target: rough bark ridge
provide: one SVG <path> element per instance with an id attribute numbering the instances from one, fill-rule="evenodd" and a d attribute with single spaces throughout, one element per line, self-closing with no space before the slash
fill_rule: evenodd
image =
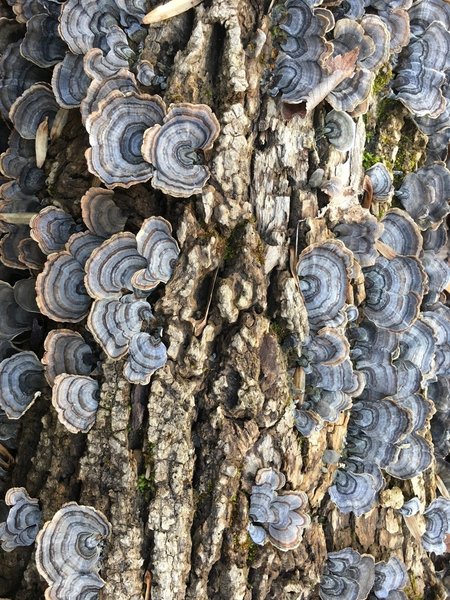
<path id="1" fill-rule="evenodd" d="M 145 597 L 144 571 L 151 571 L 151 600 L 190 600 L 315 599 L 326 552 L 348 546 L 372 553 L 377 560 L 396 554 L 404 559 L 411 575 L 409 598 L 444 598 L 431 562 L 393 509 L 393 494 L 387 494 L 383 505 L 361 518 L 339 514 L 326 495 L 336 466 L 322 462 L 325 449 L 342 450 L 347 418 L 305 439 L 293 427 L 293 387 L 280 341 L 286 331 L 304 337 L 308 324 L 300 295 L 289 268 L 289 246 L 299 220 L 318 215 L 320 199 L 307 186 L 308 175 L 320 164 L 328 176 L 337 174 L 360 192 L 365 131 L 360 118 L 356 145 L 345 164 L 340 153 L 316 147 L 312 118 L 282 121 L 277 103 L 262 92 L 272 59 L 268 0 L 215 0 L 170 21 L 150 28 L 143 55 L 168 77 L 165 101 L 203 102 L 212 106 L 221 123 L 221 134 L 211 156 L 212 180 L 202 195 L 190 201 L 164 200 L 148 186 L 137 186 L 119 196 L 122 203 L 131 213 L 132 227 L 151 214 L 163 215 L 171 221 L 182 251 L 174 276 L 154 304 L 169 350 L 169 365 L 156 373 L 147 389 L 133 389 L 120 377 L 121 365 L 103 361 L 101 404 L 95 426 L 87 436 L 69 434 L 59 423 L 45 398 L 26 414 L 12 485 L 25 485 L 32 496 L 40 497 L 46 520 L 66 501 L 75 499 L 104 511 L 112 525 L 113 534 L 103 562 L 102 575 L 107 581 L 103 599 L 133 600 Z M 257 469 L 269 464 L 285 472 L 290 487 L 307 492 L 313 522 L 298 550 L 282 553 L 269 546 L 257 547 L 247 538 L 248 496 Z M 53 203 L 60 203 L 76 214 L 81 195 L 94 182 L 84 163 L 85 136 L 77 117 L 72 115 L 61 140 L 49 150 L 48 187 Z M 30 551 L 5 558 L 0 593 L 22 600 L 42 598 L 43 582 L 37 575 Z M 409 483 L 390 482 L 429 500 L 435 485 L 433 470 Z M 319 221 L 318 230 L 300 231 L 300 242 L 311 243 L 324 233 Z"/>

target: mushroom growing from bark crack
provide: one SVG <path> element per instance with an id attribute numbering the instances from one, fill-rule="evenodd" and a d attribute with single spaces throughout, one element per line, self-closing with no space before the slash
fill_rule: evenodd
<path id="1" fill-rule="evenodd" d="M 38 499 L 30 497 L 24 487 L 16 487 L 8 490 L 5 496 L 5 502 L 10 508 L 5 522 L 0 523 L 0 540 L 2 549 L 8 553 L 18 547 L 29 546 L 34 543 L 38 532 L 41 521 L 41 513 Z"/>
<path id="2" fill-rule="evenodd" d="M 209 170 L 203 163 L 204 152 L 212 148 L 213 143 L 219 135 L 220 127 L 217 119 L 210 108 L 206 105 L 182 103 L 170 106 L 162 124 L 157 124 L 146 130 L 143 138 L 142 151 L 145 160 L 149 162 L 154 168 L 152 183 L 153 187 L 160 189 L 165 193 L 177 197 L 187 197 L 200 192 L 209 178 L 210 174 Z"/>

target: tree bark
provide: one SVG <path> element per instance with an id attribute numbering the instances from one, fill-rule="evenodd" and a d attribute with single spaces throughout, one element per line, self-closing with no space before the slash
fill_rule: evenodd
<path id="1" fill-rule="evenodd" d="M 317 599 L 320 576 L 327 553 L 347 546 L 373 554 L 378 561 L 394 554 L 404 559 L 410 574 L 409 598 L 445 599 L 431 560 L 408 530 L 400 514 L 392 508 L 394 492 L 368 514 L 359 518 L 339 513 L 326 494 L 338 465 L 324 462 L 324 451 L 343 449 L 348 415 L 306 439 L 293 427 L 293 406 L 297 401 L 283 341 L 289 333 L 303 339 L 307 331 L 306 311 L 288 262 L 297 237 L 301 248 L 328 235 L 321 219 L 304 228 L 305 219 L 317 218 L 324 199 L 307 185 L 308 177 L 320 164 L 327 178 L 336 175 L 358 192 L 362 191 L 365 124 L 358 118 L 357 142 L 348 157 L 315 139 L 323 114 L 283 121 L 277 101 L 265 94 L 265 83 L 275 55 L 270 42 L 269 0 L 214 0 L 169 21 L 150 27 L 143 54 L 167 79 L 164 100 L 210 104 L 221 123 L 221 134 L 209 158 L 213 176 L 202 194 L 188 200 L 169 199 L 145 184 L 117 193 L 121 206 L 129 211 L 132 229 L 149 215 L 161 215 L 170 220 L 182 250 L 172 281 L 149 298 L 168 347 L 169 363 L 154 375 L 149 386 L 132 388 L 120 375 L 124 363 L 101 359 L 101 401 L 95 425 L 87 435 L 68 433 L 58 421 L 46 393 L 25 416 L 11 484 L 24 485 L 32 496 L 40 498 L 46 521 L 69 499 L 101 509 L 113 525 L 103 560 L 101 574 L 106 581 L 103 599 L 137 600 L 145 597 L 144 574 L 150 571 L 152 600 L 260 600 Z M 247 534 L 249 495 L 257 469 L 271 464 L 286 474 L 289 488 L 307 492 L 312 523 L 298 549 L 284 553 L 270 546 L 256 547 Z M 49 199 L 79 216 L 79 199 L 90 186 L 98 183 L 87 171 L 84 155 L 87 137 L 75 110 L 61 137 L 51 148 L 46 162 Z M 36 572 L 33 550 L 26 549 L 2 557 L 1 594 L 18 600 L 43 599 L 44 582 Z M 409 482 L 388 481 L 388 486 L 430 501 L 436 489 L 434 468 Z"/>

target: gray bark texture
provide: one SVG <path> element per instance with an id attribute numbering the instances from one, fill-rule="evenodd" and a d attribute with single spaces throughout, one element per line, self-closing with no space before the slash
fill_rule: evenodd
<path id="1" fill-rule="evenodd" d="M 361 518 L 341 514 L 326 495 L 337 466 L 323 462 L 324 450 L 342 451 L 349 415 L 305 439 L 293 427 L 293 403 L 297 402 L 281 341 L 288 332 L 304 338 L 307 325 L 306 310 L 288 262 L 299 222 L 318 216 L 324 200 L 307 186 L 308 177 L 320 164 L 327 178 L 336 174 L 358 193 L 362 192 L 365 123 L 358 118 L 357 143 L 348 155 L 316 140 L 316 130 L 323 116 L 320 109 L 312 116 L 283 121 L 277 101 L 264 93 L 264 83 L 275 57 L 271 42 L 268 0 L 212 0 L 174 19 L 149 27 L 143 56 L 169 78 L 164 101 L 205 103 L 212 107 L 221 124 L 221 134 L 208 158 L 213 176 L 201 195 L 185 200 L 170 199 L 143 184 L 115 194 L 137 229 L 144 217 L 160 214 L 171 221 L 182 251 L 172 280 L 149 299 L 164 331 L 170 361 L 146 387 L 132 387 L 121 377 L 123 362 L 101 361 L 101 402 L 95 425 L 87 435 L 69 433 L 58 421 L 47 392 L 26 414 L 10 485 L 24 485 L 32 497 L 39 497 L 46 521 L 69 499 L 101 509 L 112 523 L 112 535 L 105 550 L 101 573 L 106 582 L 103 600 L 305 600 L 318 598 L 318 585 L 327 552 L 349 546 L 383 560 L 394 554 L 402 558 L 409 569 L 410 582 L 408 598 L 445 599 L 431 561 L 396 510 L 402 493 L 431 501 L 437 489 L 433 467 L 410 482 L 389 481 L 379 506 Z M 288 488 L 307 493 L 312 524 L 298 549 L 286 552 L 253 544 L 247 534 L 249 495 L 258 468 L 271 465 L 287 475 Z M 78 216 L 81 194 L 99 182 L 88 173 L 83 155 L 88 141 L 76 111 L 72 111 L 63 136 L 51 145 L 46 163 L 48 193 L 52 201 Z M 0 595 L 18 600 L 43 599 L 45 584 L 35 569 L 33 550 L 25 549 L 1 557 Z M 327 236 L 325 224 L 319 218 L 310 229 L 298 228 L 300 248 Z M 393 126 L 400 140 L 402 124 L 400 108 Z M 144 580 L 152 582 L 148 596 Z"/>

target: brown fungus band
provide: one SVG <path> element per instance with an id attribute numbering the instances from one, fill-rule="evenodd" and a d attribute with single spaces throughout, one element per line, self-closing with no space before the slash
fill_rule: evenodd
<path id="1" fill-rule="evenodd" d="M 211 148 L 220 131 L 219 123 L 209 107 L 205 105 L 185 104 L 171 105 L 162 125 L 156 125 L 145 132 L 142 147 L 143 156 L 154 168 L 152 183 L 153 187 L 160 189 L 165 193 L 177 197 L 188 197 L 196 193 L 200 193 L 210 176 L 209 170 L 204 164 L 203 153 Z"/>

